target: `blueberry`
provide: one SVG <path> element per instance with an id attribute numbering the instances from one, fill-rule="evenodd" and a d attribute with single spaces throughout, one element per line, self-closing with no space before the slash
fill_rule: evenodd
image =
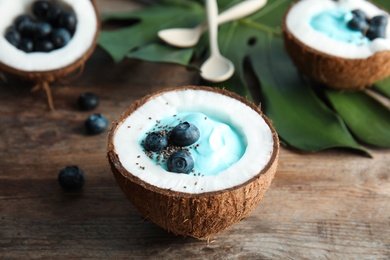
<path id="1" fill-rule="evenodd" d="M 370 26 L 367 31 L 366 33 L 366 37 L 371 40 L 373 40 L 377 38 L 385 38 L 386 36 L 386 30 L 385 26 Z"/>
<path id="2" fill-rule="evenodd" d="M 59 27 L 62 27 L 66 29 L 73 34 L 76 28 L 76 26 L 77 22 L 76 17 L 73 13 L 65 11 L 59 17 L 59 21 L 58 23 Z"/>
<path id="3" fill-rule="evenodd" d="M 14 26 L 10 26 L 6 31 L 5 37 L 9 43 L 16 47 L 20 44 L 21 39 L 21 35 L 20 34 Z"/>
<path id="4" fill-rule="evenodd" d="M 76 190 L 81 188 L 84 184 L 84 173 L 79 167 L 75 166 L 68 166 L 66 167 L 60 171 L 58 178 L 59 183 L 64 189 L 69 190 Z"/>
<path id="5" fill-rule="evenodd" d="M 53 43 L 56 48 L 60 48 L 64 46 L 70 41 L 71 37 L 70 32 L 63 28 L 61 28 L 53 30 L 51 37 L 51 39 Z"/>
<path id="6" fill-rule="evenodd" d="M 353 30 L 360 31 L 364 31 L 368 26 L 368 25 L 365 19 L 362 19 L 357 16 L 354 16 L 347 24 L 348 27 Z"/>
<path id="7" fill-rule="evenodd" d="M 33 28 L 34 32 L 34 37 L 37 39 L 42 39 L 47 37 L 51 34 L 52 30 L 52 26 L 49 23 L 45 22 L 38 22 L 36 23 L 35 23 Z"/>
<path id="8" fill-rule="evenodd" d="M 17 29 L 19 27 L 22 22 L 33 22 L 34 20 L 31 16 L 27 15 L 21 15 L 17 16 L 14 22 L 14 23 Z"/>
<path id="9" fill-rule="evenodd" d="M 77 102 L 80 110 L 85 111 L 91 110 L 97 107 L 99 102 L 99 99 L 97 95 L 93 93 L 88 93 L 88 92 L 80 95 Z"/>
<path id="10" fill-rule="evenodd" d="M 351 12 L 355 18 L 356 17 L 357 17 L 361 19 L 362 20 L 366 20 L 366 15 L 363 11 L 359 9 L 354 9 L 356 10 L 352 10 Z"/>
<path id="11" fill-rule="evenodd" d="M 32 37 L 34 34 L 35 25 L 35 21 L 30 16 L 26 15 L 22 15 L 18 17 L 17 17 L 15 22 L 15 26 L 22 36 Z"/>
<path id="12" fill-rule="evenodd" d="M 52 42 L 48 40 L 44 39 L 42 40 L 38 40 L 34 41 L 34 51 L 39 52 L 49 52 L 53 50 L 54 50 L 54 46 Z"/>
<path id="13" fill-rule="evenodd" d="M 185 122 L 176 126 L 170 131 L 169 138 L 172 144 L 178 146 L 186 146 L 190 145 L 194 143 L 199 139 L 200 135 L 199 129 L 194 125 L 187 122 Z"/>
<path id="14" fill-rule="evenodd" d="M 167 162 L 168 171 L 178 173 L 190 173 L 192 170 L 194 166 L 194 162 L 192 157 L 190 153 L 186 151 L 182 150 L 179 150 L 172 154 L 169 158 Z"/>
<path id="15" fill-rule="evenodd" d="M 108 125 L 108 122 L 105 117 L 101 114 L 91 114 L 87 119 L 85 122 L 85 126 L 87 134 L 93 135 L 98 134 L 103 132 L 107 129 Z"/>
<path id="16" fill-rule="evenodd" d="M 46 18 L 48 12 L 51 7 L 51 3 L 48 1 L 37 1 L 33 3 L 32 10 L 34 15 L 40 19 L 43 20 Z"/>
<path id="17" fill-rule="evenodd" d="M 160 151 L 164 149 L 168 146 L 168 138 L 166 134 L 162 132 L 151 132 L 153 133 L 149 133 L 143 142 L 143 146 L 147 151 L 151 151 L 155 152 Z"/>
<path id="18" fill-rule="evenodd" d="M 22 40 L 21 38 L 20 44 L 18 46 L 19 49 L 27 53 L 31 52 L 35 49 L 34 48 L 33 40 L 28 38 L 23 38 Z"/>
<path id="19" fill-rule="evenodd" d="M 387 24 L 387 17 L 382 15 L 377 15 L 379 16 L 375 16 L 372 18 L 371 19 L 369 23 L 370 23 L 370 26 L 386 26 Z"/>
<path id="20" fill-rule="evenodd" d="M 59 22 L 59 19 L 62 13 L 63 13 L 63 9 L 57 6 L 54 6 L 50 7 L 46 14 L 46 17 L 43 19 L 48 22 L 52 25 L 54 26 L 58 26 Z"/>

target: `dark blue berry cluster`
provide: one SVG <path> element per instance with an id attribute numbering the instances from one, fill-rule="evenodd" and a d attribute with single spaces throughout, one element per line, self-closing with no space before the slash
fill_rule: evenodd
<path id="1" fill-rule="evenodd" d="M 194 125 L 188 122 L 184 122 L 179 124 L 169 131 L 157 131 L 149 133 L 143 141 L 142 144 L 147 152 L 155 152 L 159 154 L 158 157 L 162 156 L 163 158 L 167 158 L 167 165 L 168 171 L 178 173 L 190 173 L 194 166 L 194 161 L 189 150 L 184 148 L 197 142 L 200 137 L 199 129 Z"/>
<path id="2" fill-rule="evenodd" d="M 386 36 L 387 17 L 382 15 L 375 16 L 370 19 L 369 20 L 367 16 L 366 15 L 362 10 L 357 9 L 352 11 L 353 17 L 347 24 L 350 29 L 358 31 L 361 31 L 368 39 L 373 40 L 377 38 L 385 38 Z"/>
<path id="3" fill-rule="evenodd" d="M 49 52 L 56 49 L 64 47 L 71 39 L 75 31 L 77 22 L 76 17 L 74 13 L 58 6 L 54 5 L 51 1 L 44 0 L 42 1 L 35 1 L 32 5 L 32 15 L 24 14 L 17 17 L 14 22 L 6 31 L 5 37 L 12 45 L 25 52 Z"/>
<path id="4" fill-rule="evenodd" d="M 69 190 L 77 190 L 81 188 L 84 184 L 85 179 L 83 170 L 77 166 L 73 165 L 66 167 L 60 171 L 58 178 L 58 182 L 64 189 Z M 89 115 L 84 124 L 85 128 L 87 134 L 92 135 L 98 134 L 103 132 L 107 129 L 108 123 L 107 119 L 101 114 L 95 113 Z M 78 99 L 77 102 L 80 110 L 85 111 L 94 109 L 98 106 L 98 102 L 99 98 L 96 94 L 90 92 L 86 92 L 81 94 Z"/>
<path id="5" fill-rule="evenodd" d="M 100 134 L 106 130 L 108 126 L 108 122 L 104 115 L 99 113 L 94 113 L 89 115 L 84 124 L 85 128 L 87 134 L 92 135 Z M 77 104 L 79 109 L 82 111 L 89 111 L 94 109 L 98 106 L 99 102 L 99 98 L 96 94 L 89 92 L 88 92 L 80 94 L 77 100 Z"/>

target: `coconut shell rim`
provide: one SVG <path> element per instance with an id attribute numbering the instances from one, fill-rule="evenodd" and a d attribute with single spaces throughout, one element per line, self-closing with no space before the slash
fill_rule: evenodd
<path id="1" fill-rule="evenodd" d="M 56 69 L 43 71 L 30 71 L 20 70 L 3 63 L 0 60 L 0 72 L 2 71 L 25 78 L 38 81 L 38 82 L 43 81 L 52 82 L 59 78 L 64 77 L 70 74 L 76 70 L 84 64 L 93 53 L 97 45 L 101 23 L 99 18 L 99 14 L 96 2 L 95 0 L 89 0 L 93 7 L 97 23 L 95 34 L 92 42 L 90 46 L 83 54 L 83 55 L 76 59 L 72 62 L 67 65 Z"/>
<path id="2" fill-rule="evenodd" d="M 107 157 L 111 165 L 114 165 L 117 170 L 124 178 L 144 187 L 144 188 L 157 193 L 170 196 L 177 196 L 187 198 L 196 198 L 214 196 L 242 188 L 255 181 L 262 175 L 268 173 L 278 158 L 280 148 L 278 135 L 272 124 L 271 120 L 268 119 L 260 109 L 247 99 L 235 93 L 217 87 L 195 86 L 188 85 L 179 87 L 168 88 L 149 94 L 134 102 L 122 113 L 118 119 L 113 122 L 108 134 Z M 242 183 L 227 189 L 200 193 L 190 193 L 182 192 L 161 188 L 146 182 L 125 169 L 120 161 L 118 156 L 116 153 L 113 141 L 116 131 L 125 119 L 145 103 L 150 100 L 167 92 L 186 90 L 188 89 L 195 90 L 201 90 L 208 91 L 228 96 L 237 100 L 247 105 L 261 116 L 268 126 L 270 128 L 273 140 L 273 148 L 271 156 L 266 165 L 262 168 L 260 172 L 250 179 Z"/>

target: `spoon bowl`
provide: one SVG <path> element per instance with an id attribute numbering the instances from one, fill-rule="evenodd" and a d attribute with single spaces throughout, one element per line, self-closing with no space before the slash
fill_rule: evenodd
<path id="1" fill-rule="evenodd" d="M 201 76 L 202 78 L 211 82 L 221 82 L 226 80 L 232 76 L 234 72 L 234 66 L 232 62 L 224 57 L 220 55 L 215 55 L 210 57 L 205 61 L 201 67 Z"/>
<path id="2" fill-rule="evenodd" d="M 198 42 L 203 30 L 201 25 L 193 28 L 176 28 L 161 30 L 158 33 L 158 37 L 168 43 L 177 47 L 181 47 L 184 48 L 194 46 Z"/>

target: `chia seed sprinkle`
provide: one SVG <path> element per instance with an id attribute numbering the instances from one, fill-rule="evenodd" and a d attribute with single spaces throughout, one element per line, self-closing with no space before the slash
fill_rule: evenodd
<path id="1" fill-rule="evenodd" d="M 190 153 L 192 152 L 190 151 L 199 148 L 199 144 L 192 144 L 191 146 L 185 147 L 175 146 L 169 143 L 168 142 L 168 146 L 162 150 L 156 152 L 144 150 L 145 155 L 155 162 L 155 164 L 164 167 L 167 161 L 171 156 L 174 153 L 180 150 L 186 151 Z M 176 126 L 166 125 L 161 124 L 161 120 L 156 119 L 153 128 L 146 133 L 146 135 L 153 133 L 159 133 L 162 135 L 168 135 L 169 139 L 169 134 L 171 130 Z M 171 116 L 177 119 L 177 122 L 175 119 L 175 124 L 183 123 L 185 121 L 181 118 L 177 117 L 177 113 Z M 190 175 L 197 176 L 201 176 L 200 172 L 197 173 L 193 168 Z M 145 139 L 141 141 L 141 145 L 143 146 L 145 142 Z M 141 170 L 145 170 L 145 167 L 139 166 Z M 148 117 L 149 120 L 152 120 L 152 117 Z M 140 158 L 139 154 L 136 158 Z M 136 165 L 140 165 L 137 162 Z M 198 183 L 196 182 L 195 186 Z M 207 119 L 207 117 L 204 118 Z"/>

